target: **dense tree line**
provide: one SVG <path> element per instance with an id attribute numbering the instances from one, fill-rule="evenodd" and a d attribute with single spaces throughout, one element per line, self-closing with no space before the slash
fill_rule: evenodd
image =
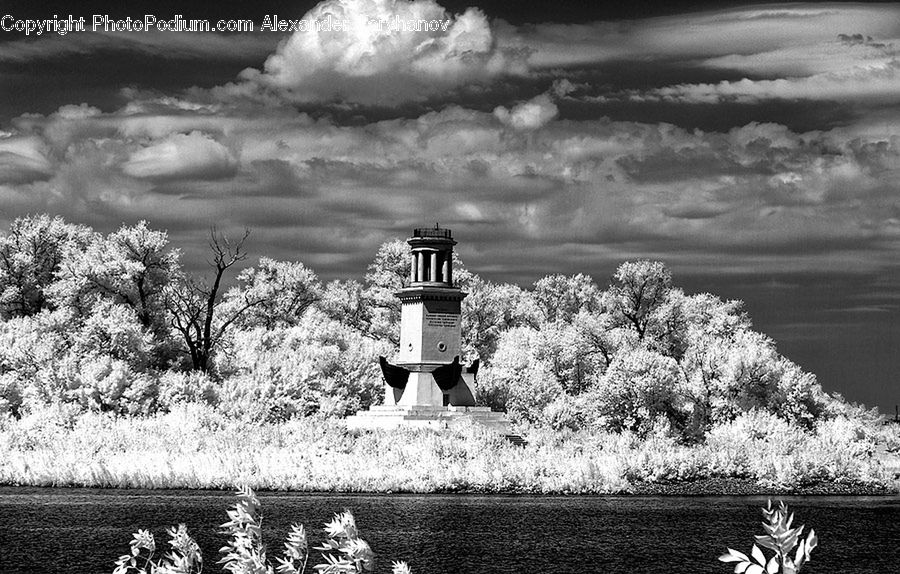
<path id="1" fill-rule="evenodd" d="M 400 239 L 382 244 L 362 281 L 346 280 L 324 283 L 304 264 L 264 258 L 232 277 L 228 274 L 246 258 L 247 233 L 235 243 L 213 229 L 209 238 L 209 273 L 199 277 L 186 273 L 165 232 L 153 230 L 144 221 L 106 235 L 45 215 L 18 218 L 0 240 L 0 409 L 17 415 L 53 402 L 133 414 L 163 410 L 180 401 L 202 401 L 245 416 L 273 418 L 322 413 L 339 417 L 381 400 L 377 355 L 394 353 L 399 337 L 400 306 L 393 293 L 406 284 L 408 246 Z M 482 403 L 508 411 L 514 420 L 559 428 L 591 428 L 644 434 L 660 429 L 687 437 L 701 437 L 712 427 L 755 409 L 769 412 L 806 427 L 835 408 L 837 400 L 824 394 L 813 376 L 778 354 L 772 339 L 754 331 L 741 303 L 705 294 L 688 295 L 674 285 L 668 269 L 660 262 L 640 261 L 622 263 L 606 289 L 585 274 L 544 276 L 529 289 L 482 279 L 456 261 L 456 281 L 468 294 L 463 305 L 463 348 L 467 361 L 479 356 L 485 364 L 477 390 Z"/>

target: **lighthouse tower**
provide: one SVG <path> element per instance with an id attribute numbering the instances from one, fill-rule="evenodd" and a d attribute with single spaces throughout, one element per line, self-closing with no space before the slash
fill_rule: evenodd
<path id="1" fill-rule="evenodd" d="M 394 364 L 380 356 L 385 392 L 383 405 L 374 406 L 347 419 L 348 427 L 365 429 L 404 426 L 422 426 L 445 428 L 465 418 L 504 433 L 510 425 L 504 414 L 491 411 L 489 407 L 476 406 L 476 380 L 479 363 L 477 359 L 467 366 L 461 365 L 461 304 L 466 296 L 453 282 L 453 248 L 456 244 L 450 230 L 436 226 L 432 228 L 417 228 L 407 241 L 411 250 L 409 285 L 395 293 L 401 304 L 400 348 Z"/>
<path id="2" fill-rule="evenodd" d="M 386 389 L 385 404 L 403 405 L 454 406 L 474 406 L 475 398 L 467 378 L 474 382 L 474 371 L 464 379 L 460 360 L 461 318 L 461 303 L 466 294 L 453 285 L 453 240 L 451 230 L 435 226 L 435 228 L 417 228 L 407 241 L 411 248 L 409 285 L 395 294 L 401 302 L 400 347 L 396 365 L 409 373 L 405 384 L 401 384 L 402 372 L 389 370 L 387 362 L 382 362 L 386 383 L 390 389 Z"/>

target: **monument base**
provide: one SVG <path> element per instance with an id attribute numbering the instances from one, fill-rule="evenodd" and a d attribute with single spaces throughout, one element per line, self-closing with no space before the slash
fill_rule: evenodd
<path id="1" fill-rule="evenodd" d="M 371 407 L 368 411 L 360 411 L 355 415 L 346 418 L 346 424 L 349 429 L 384 429 L 404 427 L 443 429 L 451 428 L 466 421 L 474 422 L 496 431 L 501 434 L 508 434 L 510 425 L 505 413 L 491 411 L 489 407 L 463 406 L 454 406 L 440 407 L 428 405 L 384 405 Z"/>
<path id="2" fill-rule="evenodd" d="M 414 407 L 428 405 L 437 405 L 463 407 L 468 405 L 471 409 L 475 407 L 475 397 L 472 392 L 474 385 L 475 375 L 470 373 L 462 373 L 458 384 L 446 391 L 438 387 L 430 371 L 411 371 L 404 389 L 396 389 L 384 383 L 384 396 L 385 406 Z"/>

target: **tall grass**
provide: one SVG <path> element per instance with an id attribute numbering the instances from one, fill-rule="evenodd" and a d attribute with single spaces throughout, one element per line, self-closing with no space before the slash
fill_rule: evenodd
<path id="1" fill-rule="evenodd" d="M 632 434 L 554 432 L 535 429 L 525 433 L 530 443 L 520 448 L 478 425 L 442 432 L 406 429 L 370 432 L 347 431 L 340 420 L 317 418 L 295 419 L 279 423 L 245 422 L 223 414 L 207 406 L 189 403 L 166 413 L 143 418 L 118 417 L 103 413 L 76 414 L 63 408 L 50 409 L 16 420 L 7 417 L 0 424 L 0 484 L 140 488 L 230 488 L 234 484 L 246 484 L 254 489 L 359 492 L 454 492 L 607 493 L 628 492 L 638 483 L 671 482 L 723 477 L 754 480 L 764 486 L 790 489 L 825 481 L 884 486 L 896 490 L 898 484 L 888 466 L 897 453 L 887 453 L 879 446 L 885 439 L 874 429 L 846 418 L 823 423 L 814 433 L 803 432 L 767 414 L 751 413 L 712 431 L 704 444 L 684 446 L 661 429 L 641 441 Z"/>
<path id="2" fill-rule="evenodd" d="M 284 544 L 282 555 L 272 560 L 262 539 L 262 515 L 259 501 L 252 489 L 243 485 L 236 493 L 237 503 L 227 511 L 229 520 L 221 526 L 229 536 L 228 543 L 220 549 L 222 570 L 235 574 L 305 574 L 311 551 L 303 524 L 293 523 Z M 155 537 L 147 530 L 138 530 L 130 543 L 130 552 L 119 557 L 113 574 L 201 574 L 203 570 L 202 552 L 197 542 L 189 535 L 185 523 L 167 530 L 171 550 L 167 553 L 158 552 Z M 320 551 L 324 561 L 312 568 L 321 574 L 360 574 L 374 571 L 375 555 L 366 541 L 360 537 L 353 514 L 345 510 L 324 527 L 329 539 L 313 549 Z M 392 563 L 392 574 L 412 574 L 407 563 L 396 561 Z"/>

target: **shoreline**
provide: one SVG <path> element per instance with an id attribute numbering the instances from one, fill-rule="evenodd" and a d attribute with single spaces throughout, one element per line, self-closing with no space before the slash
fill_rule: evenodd
<path id="1" fill-rule="evenodd" d="M 538 492 L 526 490 L 491 490 L 447 489 L 425 492 L 403 491 L 363 491 L 264 489 L 253 489 L 260 494 L 319 496 L 523 496 L 568 498 L 575 497 L 619 497 L 623 498 L 650 497 L 672 498 L 687 497 L 749 497 L 772 496 L 803 497 L 811 496 L 832 497 L 900 497 L 900 490 L 878 485 L 825 481 L 802 486 L 773 486 L 761 485 L 752 479 L 734 478 L 711 478 L 692 481 L 651 483 L 638 483 L 632 486 L 633 490 L 603 493 L 565 492 Z M 0 484 L 0 495 L 17 490 L 91 490 L 111 493 L 115 491 L 130 492 L 210 492 L 231 494 L 235 488 L 200 487 L 192 488 L 158 488 L 72 485 L 30 485 Z"/>
<path id="2" fill-rule="evenodd" d="M 561 434 L 535 430 L 522 448 L 476 426 L 443 433 L 410 430 L 353 434 L 336 420 L 296 419 L 280 423 L 251 424 L 230 418 L 208 407 L 193 405 L 162 415 L 145 418 L 126 418 L 84 413 L 71 422 L 52 419 L 11 423 L 0 435 L 0 484 L 12 486 L 190 490 L 220 489 L 229 492 L 243 483 L 259 492 L 461 494 L 559 496 L 675 496 L 896 495 L 900 489 L 900 457 L 892 448 L 898 438 L 862 435 L 840 426 L 816 434 L 780 432 L 781 426 L 761 432 L 732 429 L 702 444 L 685 445 L 668 436 L 642 438 L 612 433 Z"/>
<path id="3" fill-rule="evenodd" d="M 640 483 L 632 495 L 669 496 L 899 496 L 900 491 L 885 486 L 856 483 L 843 483 L 831 481 L 824 481 L 803 486 L 764 486 L 751 479 L 721 478 L 713 478 L 687 482 L 663 483 Z"/>

